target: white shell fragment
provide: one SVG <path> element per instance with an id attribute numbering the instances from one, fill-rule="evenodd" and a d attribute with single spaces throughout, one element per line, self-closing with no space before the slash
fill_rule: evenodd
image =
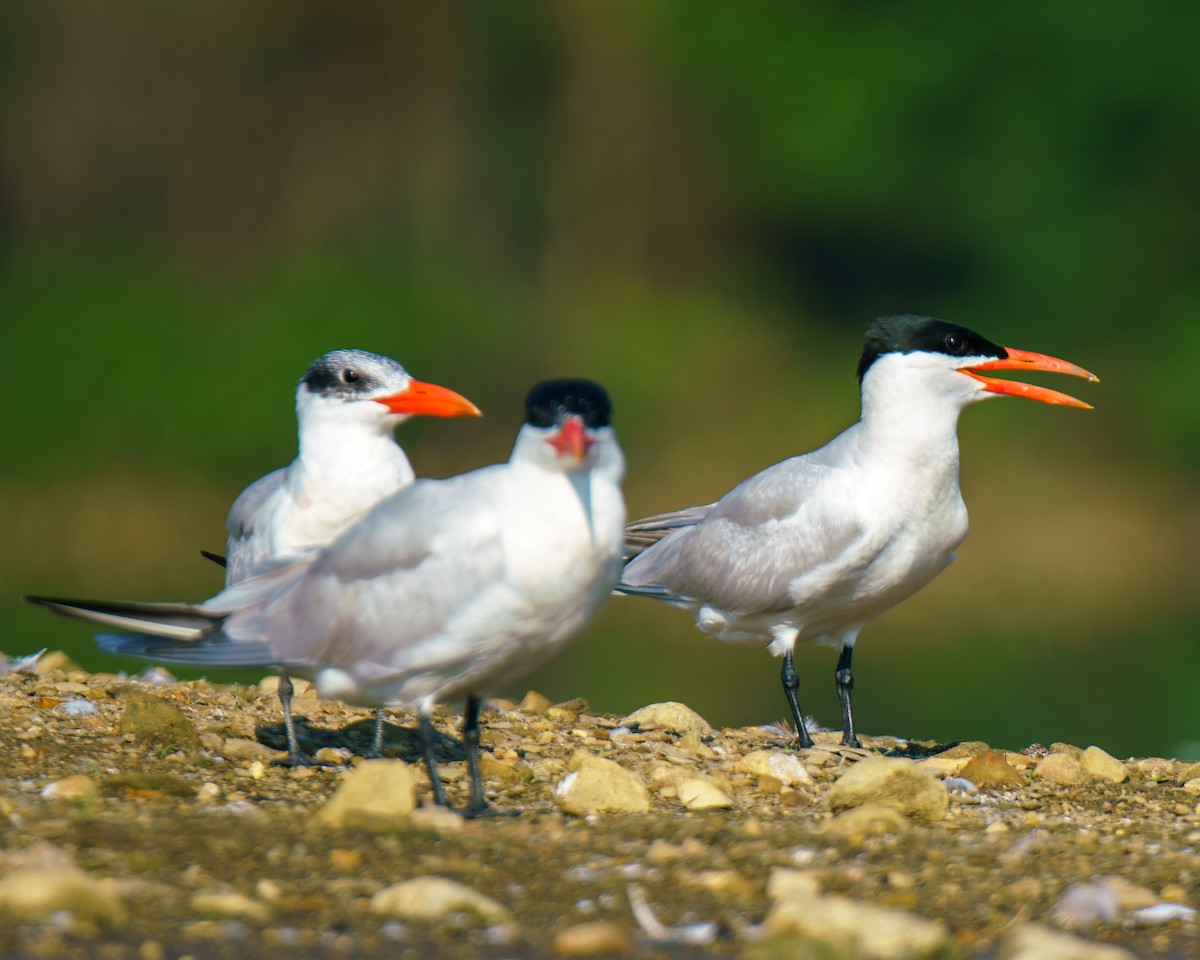
<path id="1" fill-rule="evenodd" d="M 638 885 L 629 885 L 627 892 L 633 916 L 647 939 L 656 944 L 671 945 L 703 945 L 711 943 L 717 938 L 718 926 L 715 922 L 705 922 L 675 927 L 670 927 L 659 921 L 648 901 L 643 889 Z"/>
<path id="2" fill-rule="evenodd" d="M 1131 912 L 1130 917 L 1133 921 L 1142 924 L 1156 924 L 1169 922 L 1174 920 L 1187 921 L 1196 920 L 1199 911 L 1191 907 L 1179 903 L 1165 902 Z"/>

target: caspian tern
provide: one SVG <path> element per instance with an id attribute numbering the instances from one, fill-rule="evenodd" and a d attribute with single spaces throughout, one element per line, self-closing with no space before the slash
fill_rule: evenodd
<path id="1" fill-rule="evenodd" d="M 742 482 L 716 502 L 631 523 L 627 533 L 628 553 L 636 553 L 624 569 L 617 591 L 665 601 L 693 611 L 700 629 L 728 643 L 762 645 L 783 659 L 781 677 L 801 748 L 812 744 L 799 706 L 792 650 L 799 639 L 841 647 L 835 678 L 842 713 L 844 745 L 858 746 L 851 705 L 853 648 L 860 631 L 871 620 L 919 590 L 950 564 L 967 532 L 967 512 L 959 488 L 958 416 L 967 405 L 995 396 L 1020 396 L 1046 403 L 1091 408 L 1084 402 L 1046 388 L 990 377 L 997 370 L 1048 371 L 1098 380 L 1085 369 L 1048 356 L 1000 346 L 964 327 L 927 317 L 896 316 L 879 319 L 869 327 L 858 368 L 862 399 L 861 419 L 820 449 L 779 462 Z"/>
<path id="2" fill-rule="evenodd" d="M 414 482 L 414 469 L 392 433 L 398 425 L 414 415 L 445 417 L 480 416 L 480 410 L 466 398 L 443 387 L 415 380 L 396 360 L 361 350 L 343 349 L 324 354 L 309 365 L 296 390 L 299 454 L 291 464 L 268 474 L 246 488 L 233 503 L 227 522 L 229 537 L 226 549 L 226 584 L 238 583 L 263 566 L 291 560 L 306 550 L 326 545 L 383 498 Z"/>
<path id="3" fill-rule="evenodd" d="M 401 364 L 388 357 L 356 349 L 339 349 L 316 358 L 301 378 L 296 394 L 299 449 L 297 458 L 289 465 L 269 473 L 245 489 L 234 502 L 227 520 L 229 535 L 224 558 L 205 552 L 206 556 L 226 566 L 226 586 L 233 585 L 270 566 L 290 562 L 309 550 L 327 545 L 378 502 L 414 481 L 414 470 L 392 431 L 413 415 L 448 417 L 481 415 L 479 409 L 465 397 L 443 387 L 413 379 Z M 307 765 L 311 762 L 299 747 L 291 706 L 293 686 L 285 670 L 280 677 L 278 692 L 284 717 L 288 753 L 285 765 Z M 382 708 L 376 711 L 374 740 L 368 756 L 382 756 L 384 714 Z"/>
<path id="4" fill-rule="evenodd" d="M 588 621 L 614 587 L 621 570 L 625 512 L 620 486 L 625 462 L 609 422 L 610 402 L 602 387 L 584 379 L 539 383 L 527 397 L 526 416 L 509 461 L 443 480 L 419 480 L 382 501 L 329 546 L 235 584 L 203 604 L 136 604 L 26 598 L 60 613 L 138 632 L 134 635 L 101 634 L 96 642 L 108 652 L 195 665 L 283 668 L 312 679 L 320 696 L 359 705 L 416 707 L 436 803 L 446 804 L 434 757 L 435 732 L 429 715 L 438 701 L 465 696 L 463 736 L 471 779 L 470 814 L 487 811 L 478 764 L 480 697 L 512 684 L 550 658 Z"/>

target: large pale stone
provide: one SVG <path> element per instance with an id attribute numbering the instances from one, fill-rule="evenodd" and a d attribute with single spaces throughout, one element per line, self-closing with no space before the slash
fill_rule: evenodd
<path id="1" fill-rule="evenodd" d="M 785 786 L 808 785 L 813 783 L 813 778 L 799 758 L 792 753 L 781 750 L 757 750 L 746 755 L 736 766 L 737 770 L 759 777 L 770 776 Z"/>
<path id="2" fill-rule="evenodd" d="M 424 876 L 390 886 L 377 892 L 372 898 L 370 905 L 372 912 L 409 920 L 435 921 L 454 913 L 462 912 L 474 914 L 487 924 L 501 923 L 508 919 L 508 912 L 501 904 L 471 888 L 450 879 L 434 876 Z"/>
<path id="3" fill-rule="evenodd" d="M 919 768 L 913 761 L 902 758 L 869 757 L 855 764 L 833 784 L 829 794 L 830 808 L 836 811 L 871 803 L 893 808 L 906 816 L 916 819 L 935 821 L 944 818 L 949 801 L 947 788 L 932 776 Z"/>
<path id="4" fill-rule="evenodd" d="M 41 792 L 42 797 L 49 799 L 70 800 L 89 800 L 99 796 L 99 790 L 95 783 L 88 777 L 82 774 L 76 774 L 54 782 L 46 786 Z"/>
<path id="5" fill-rule="evenodd" d="M 1034 769 L 1035 776 L 1062 785 L 1074 785 L 1081 782 L 1086 778 L 1082 762 L 1067 752 L 1056 752 L 1049 754 L 1040 761 Z"/>
<path id="6" fill-rule="evenodd" d="M 261 902 L 235 892 L 204 892 L 194 895 L 191 901 L 192 909 L 198 913 L 215 917 L 245 920 L 260 924 L 268 922 L 270 918 L 270 910 Z"/>
<path id="7" fill-rule="evenodd" d="M 680 733 L 696 731 L 702 734 L 709 734 L 713 732 L 711 725 L 702 717 L 690 708 L 681 703 L 669 701 L 649 705 L 639 709 L 622 719 L 621 725 L 628 727 L 636 726 L 643 729 L 662 729 Z"/>
<path id="8" fill-rule="evenodd" d="M 63 651 L 56 650 L 43 653 L 32 663 L 32 672 L 39 676 L 45 676 L 56 671 L 67 673 L 80 671 L 81 667 Z"/>
<path id="9" fill-rule="evenodd" d="M 1125 764 L 1110 755 L 1099 747 L 1092 745 L 1084 751 L 1082 759 L 1082 767 L 1085 773 L 1093 777 L 1120 784 L 1129 778 L 1129 772 Z"/>
<path id="10" fill-rule="evenodd" d="M 628 956 L 634 952 L 635 946 L 631 936 L 617 925 L 609 921 L 593 921 L 574 925 L 559 931 L 554 940 L 554 950 L 557 955 L 564 957 L 607 957 Z"/>
<path id="11" fill-rule="evenodd" d="M 558 785 L 555 792 L 556 801 L 567 812 L 582 816 L 600 812 L 647 812 L 650 806 L 648 789 L 638 776 L 614 761 L 590 755 L 577 753 L 571 760 L 572 771 Z"/>
<path id="12" fill-rule="evenodd" d="M 259 760 L 269 763 L 273 758 L 283 755 L 283 751 L 275 750 L 257 741 L 246 738 L 231 737 L 224 740 L 221 745 L 220 752 L 228 760 Z"/>
<path id="13" fill-rule="evenodd" d="M 1135 955 L 1120 947 L 1095 942 L 1035 923 L 1021 923 L 1010 928 L 1002 938 L 996 960 L 1136 960 Z"/>
<path id="14" fill-rule="evenodd" d="M 870 960 L 919 960 L 952 956 L 955 944 L 946 925 L 901 910 L 860 902 L 840 896 L 803 896 L 782 898 L 775 903 L 764 922 L 764 930 L 771 938 L 797 938 L 803 941 L 814 941 L 837 954 Z M 797 956 L 824 956 L 828 954 L 811 950 L 807 953 L 797 952 Z"/>
<path id="15" fill-rule="evenodd" d="M 80 917 L 120 925 L 126 920 L 125 908 L 112 885 L 92 877 L 77 867 L 66 853 L 48 844 L 40 843 L 4 859 L 3 874 L 0 878 L 0 915 L 18 922 L 40 922 L 59 912 L 65 911 Z"/>
<path id="16" fill-rule="evenodd" d="M 408 765 L 400 760 L 383 759 L 366 761 L 344 775 L 334 795 L 316 814 L 317 822 L 331 826 L 373 826 L 407 816 L 416 808 L 416 780 Z"/>
<path id="17" fill-rule="evenodd" d="M 516 709 L 521 712 L 533 714 L 544 714 L 552 705 L 551 701 L 546 697 L 537 691 L 530 690 L 526 694 Z"/>
<path id="18" fill-rule="evenodd" d="M 689 810 L 724 809 L 734 806 L 734 802 L 712 779 L 705 777 L 692 777 L 681 780 L 676 787 L 677 795 L 681 803 Z"/>
<path id="19" fill-rule="evenodd" d="M 959 772 L 974 759 L 968 756 L 948 757 L 938 755 L 917 761 L 918 768 L 929 773 L 939 779 L 959 775 Z"/>
<path id="20" fill-rule="evenodd" d="M 798 900 L 820 895 L 820 882 L 816 872 L 783 867 L 775 867 L 769 872 L 767 884 L 767 896 L 770 901 Z"/>
<path id="21" fill-rule="evenodd" d="M 1003 754 L 993 751 L 985 751 L 970 759 L 958 774 L 983 789 L 1005 789 L 1023 786 L 1027 783 L 1026 778 L 1009 763 Z"/>
<path id="22" fill-rule="evenodd" d="M 908 823 L 896 808 L 875 803 L 868 803 L 844 810 L 823 824 L 821 832 L 853 838 L 862 838 L 887 834 L 904 832 L 908 827 Z"/>

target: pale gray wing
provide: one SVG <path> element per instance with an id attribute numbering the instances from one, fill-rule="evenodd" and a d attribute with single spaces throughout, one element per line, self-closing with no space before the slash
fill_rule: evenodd
<path id="1" fill-rule="evenodd" d="M 251 609 L 235 612 L 225 623 L 222 632 L 235 642 L 268 642 L 279 661 L 297 666 L 333 665 L 362 674 L 390 675 L 426 669 L 470 654 L 461 647 L 455 627 L 462 620 L 500 614 L 504 605 L 504 561 L 496 507 L 497 487 L 507 480 L 502 467 L 493 467 L 445 480 L 419 481 L 381 502 L 340 538 L 318 554 L 303 577 Z M 486 628 L 473 634 L 486 643 Z"/>
<path id="2" fill-rule="evenodd" d="M 669 534 L 684 528 L 692 526 L 704 518 L 715 504 L 708 504 L 652 516 L 631 522 L 626 526 L 624 543 L 626 560 L 630 559 Z"/>
<path id="3" fill-rule="evenodd" d="M 255 525 L 265 503 L 281 489 L 285 481 L 288 467 L 284 467 L 267 474 L 246 488 L 237 498 L 231 508 L 227 520 L 228 537 L 226 549 L 226 582 L 235 583 L 249 575 L 251 570 L 267 558 L 255 550 Z"/>
<path id="4" fill-rule="evenodd" d="M 715 504 L 699 523 L 666 537 L 634 559 L 625 569 L 621 582 L 640 593 L 660 591 L 657 595 L 702 602 L 739 615 L 789 609 L 837 579 L 835 572 L 857 563 L 864 526 L 858 521 L 851 497 L 838 485 L 844 471 L 808 455 L 779 463 L 747 479 Z"/>

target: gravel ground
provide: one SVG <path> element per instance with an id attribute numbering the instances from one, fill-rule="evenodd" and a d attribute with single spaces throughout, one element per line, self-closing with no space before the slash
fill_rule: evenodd
<path id="1" fill-rule="evenodd" d="M 57 653 L 0 677 L 0 956 L 93 956 L 147 960 L 183 957 L 570 957 L 574 956 L 803 958 L 896 957 L 1193 957 L 1200 948 L 1200 765 L 1159 758 L 1118 760 L 1066 743 L 1009 752 L 973 742 L 950 746 L 865 737 L 866 751 L 843 749 L 825 732 L 812 751 L 790 751 L 787 732 L 774 727 L 714 730 L 683 705 L 658 705 L 628 719 L 594 714 L 582 700 L 553 705 L 532 692 L 519 705 L 496 700 L 483 715 L 487 792 L 502 817 L 468 820 L 431 808 L 410 714 L 389 713 L 387 761 L 362 761 L 372 730 L 371 714 L 301 692 L 296 701 L 304 742 L 327 766 L 290 769 L 275 765 L 283 732 L 271 677 L 252 687 L 83 673 Z M 466 775 L 452 714 L 445 714 L 442 776 L 453 804 L 466 800 Z"/>

